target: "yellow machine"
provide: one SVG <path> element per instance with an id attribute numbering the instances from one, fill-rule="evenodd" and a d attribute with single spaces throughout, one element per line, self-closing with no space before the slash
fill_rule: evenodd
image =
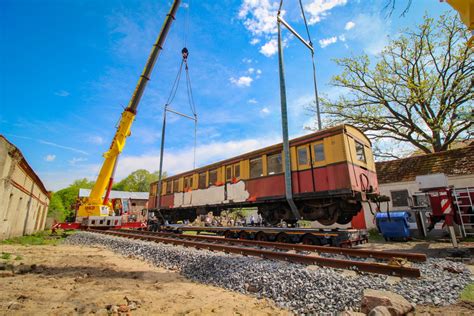
<path id="1" fill-rule="evenodd" d="M 104 155 L 105 159 L 101 168 L 100 172 L 88 198 L 79 208 L 77 214 L 77 219 L 83 220 L 83 225 L 92 226 L 120 225 L 119 218 L 113 215 L 112 206 L 108 198 L 113 182 L 113 178 L 117 164 L 119 155 L 123 150 L 127 138 L 131 133 L 131 127 L 136 115 L 137 108 L 150 77 L 152 71 L 164 44 L 167 35 L 181 1 L 175 0 L 172 5 L 155 44 L 152 49 L 150 55 L 127 108 L 123 111 L 120 122 L 109 149 Z"/>

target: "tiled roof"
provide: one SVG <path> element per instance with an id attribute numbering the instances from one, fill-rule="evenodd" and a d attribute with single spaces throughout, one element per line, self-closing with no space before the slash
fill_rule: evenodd
<path id="1" fill-rule="evenodd" d="M 468 147 L 461 148 L 435 153 L 382 162 L 376 162 L 377 175 L 379 184 L 409 181 L 414 181 L 416 176 L 437 173 L 443 173 L 449 176 L 474 174 L 474 144 L 471 143 Z"/>

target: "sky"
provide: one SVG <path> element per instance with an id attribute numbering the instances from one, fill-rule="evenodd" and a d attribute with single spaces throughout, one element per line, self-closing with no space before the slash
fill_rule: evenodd
<path id="1" fill-rule="evenodd" d="M 0 5 L 0 133 L 18 147 L 49 190 L 58 190 L 81 178 L 95 179 L 103 161 L 102 154 L 108 149 L 121 113 L 128 103 L 172 1 L 130 0 L 99 1 L 89 0 L 1 0 Z M 140 168 L 155 172 L 158 168 L 163 110 L 181 61 L 181 50 L 185 44 L 189 51 L 189 71 L 198 118 L 196 157 L 196 165 L 201 166 L 279 142 L 281 137 L 280 103 L 275 20 L 278 2 L 270 0 L 235 0 L 209 1 L 183 0 L 138 109 L 131 135 L 120 158 L 116 174 L 117 181 Z M 390 39 L 396 37 L 399 29 L 415 27 L 426 13 L 435 18 L 452 8 L 436 0 L 416 0 L 405 16 L 399 16 L 408 1 L 398 0 L 396 9 L 390 16 L 384 8 L 387 0 L 303 0 L 315 52 L 319 94 L 333 98 L 342 92 L 330 85 L 331 77 L 341 72 L 332 59 L 366 54 L 374 60 Z M 284 31 L 284 54 L 290 137 L 308 133 L 307 126 L 314 126 L 315 119 L 305 108 L 314 101 L 311 61 L 309 50 L 288 32 Z M 170 175 L 193 168 L 194 124 L 189 120 L 169 113 L 166 134 L 164 168 Z M 297 0 L 286 0 L 283 6 L 285 19 L 302 35 L 306 35 Z M 170 108 L 186 114 L 191 114 L 183 80 Z"/>

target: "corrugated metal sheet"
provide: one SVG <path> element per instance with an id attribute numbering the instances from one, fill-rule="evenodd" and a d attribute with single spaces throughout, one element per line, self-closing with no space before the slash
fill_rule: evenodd
<path id="1" fill-rule="evenodd" d="M 110 193 L 110 199 L 114 199 L 118 198 L 125 199 L 148 200 L 149 196 L 149 192 L 136 192 L 120 191 L 116 191 L 112 190 Z M 89 197 L 91 190 L 89 189 L 81 189 L 83 188 L 79 189 L 79 197 L 81 198 L 85 197 Z"/>

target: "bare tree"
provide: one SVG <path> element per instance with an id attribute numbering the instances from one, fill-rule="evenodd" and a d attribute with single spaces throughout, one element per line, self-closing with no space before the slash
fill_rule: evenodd
<path id="1" fill-rule="evenodd" d="M 395 8 L 397 1 L 397 0 L 387 0 L 387 1 L 383 9 L 385 11 L 387 11 L 388 15 L 390 17 L 395 10 Z M 412 2 L 412 0 L 404 0 L 408 2 L 407 3 L 405 7 L 405 8 L 401 14 L 401 16 L 405 16 L 409 9 L 410 9 Z"/>
<path id="2" fill-rule="evenodd" d="M 472 137 L 473 117 L 473 89 L 474 85 L 473 70 L 473 50 L 467 46 L 468 34 L 456 15 L 444 15 L 437 21 L 425 16 L 422 24 L 414 31 L 404 30 L 398 38 L 391 41 L 375 59 L 374 67 L 367 55 L 339 59 L 335 62 L 343 69 L 342 73 L 332 78 L 331 84 L 349 92 L 339 96 L 337 100 L 322 99 L 323 111 L 330 125 L 345 123 L 351 124 L 359 128 L 369 136 L 378 140 L 388 139 L 410 144 L 425 153 L 436 152 L 447 150 L 455 141 Z M 315 111 L 311 106 L 310 110 Z"/>

